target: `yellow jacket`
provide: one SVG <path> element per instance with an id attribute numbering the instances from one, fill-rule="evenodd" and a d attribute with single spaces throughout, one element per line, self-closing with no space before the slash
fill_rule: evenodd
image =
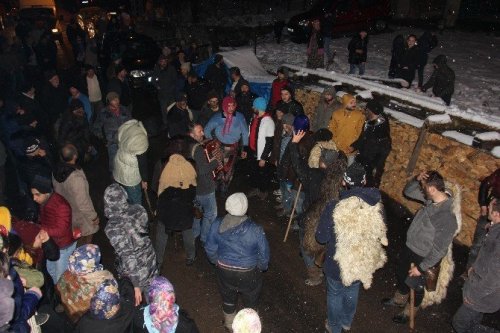
<path id="1" fill-rule="evenodd" d="M 352 95 L 347 94 L 343 96 L 342 101 L 343 107 L 333 112 L 331 120 L 329 124 L 329 129 L 333 134 L 333 139 L 338 149 L 345 153 L 347 155 L 351 155 L 355 152 L 348 153 L 348 149 L 353 142 L 357 140 L 361 133 L 364 125 L 365 119 L 363 112 L 359 109 L 348 111 L 346 108 L 347 104 L 354 98 Z"/>

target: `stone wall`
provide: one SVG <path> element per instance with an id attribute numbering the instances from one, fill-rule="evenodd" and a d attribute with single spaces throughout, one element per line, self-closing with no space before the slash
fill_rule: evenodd
<path id="1" fill-rule="evenodd" d="M 449 181 L 457 183 L 462 187 L 462 217 L 463 221 L 462 230 L 455 240 L 459 243 L 470 246 L 473 238 L 476 222 L 479 215 L 479 207 L 477 201 L 478 191 L 481 179 L 490 174 L 500 167 L 500 160 L 480 150 L 463 144 L 435 133 L 428 133 L 418 159 L 414 174 L 421 170 L 437 170 Z M 387 160 L 384 174 L 380 188 L 392 198 L 413 212 L 418 209 L 419 204 L 405 198 L 402 191 L 408 179 L 405 171 L 419 135 L 420 129 L 390 118 L 390 123 L 392 142 L 392 150 Z M 296 95 L 297 100 L 303 103 L 306 114 L 310 117 L 314 117 L 314 110 L 319 101 L 320 96 L 319 92 L 310 92 L 303 90 L 297 90 Z"/>

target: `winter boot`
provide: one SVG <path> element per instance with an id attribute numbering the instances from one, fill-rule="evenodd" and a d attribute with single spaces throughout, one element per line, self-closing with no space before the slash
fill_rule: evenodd
<path id="1" fill-rule="evenodd" d="M 323 274 L 321 270 L 321 269 L 314 265 L 307 269 L 308 274 L 308 278 L 304 281 L 307 286 L 316 286 L 322 283 L 323 279 Z"/>
<path id="2" fill-rule="evenodd" d="M 392 319 L 394 323 L 403 324 L 404 324 L 408 323 L 410 316 L 410 304 L 408 303 L 407 302 L 402 312 L 394 316 Z M 418 306 L 415 306 L 414 311 L 414 312 L 415 317 L 417 313 L 419 308 Z"/>
<path id="3" fill-rule="evenodd" d="M 398 291 L 397 290 L 392 298 L 386 298 L 382 299 L 382 304 L 385 306 L 390 306 L 403 307 L 407 304 L 409 296 L 408 294 L 403 294 Z"/>
<path id="4" fill-rule="evenodd" d="M 230 332 L 232 332 L 232 324 L 234 319 L 236 315 L 236 311 L 234 312 L 229 314 L 225 312 L 223 312 L 224 314 L 224 325 L 226 329 Z"/>

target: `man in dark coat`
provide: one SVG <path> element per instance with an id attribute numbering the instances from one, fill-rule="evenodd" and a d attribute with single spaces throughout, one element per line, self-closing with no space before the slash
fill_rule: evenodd
<path id="1" fill-rule="evenodd" d="M 241 91 L 242 86 L 245 82 L 249 83 L 243 77 L 239 68 L 237 67 L 232 67 L 230 70 L 230 77 L 232 82 L 231 89 L 231 93 L 233 97 L 237 96 Z"/>
<path id="2" fill-rule="evenodd" d="M 366 171 L 366 185 L 371 186 L 378 187 L 384 170 L 384 164 L 391 150 L 391 141 L 389 124 L 388 119 L 383 112 L 383 106 L 375 100 L 370 100 L 367 104 L 365 110 L 366 119 L 363 131 L 359 138 L 351 146 L 360 152 L 355 159 L 364 166 Z"/>
<path id="3" fill-rule="evenodd" d="M 238 111 L 244 115 L 247 124 L 249 124 L 253 116 L 253 108 L 252 106 L 254 101 L 258 96 L 250 91 L 250 84 L 245 80 L 241 82 L 240 91 L 236 96 L 236 99 L 238 107 Z"/>
<path id="4" fill-rule="evenodd" d="M 418 87 L 422 87 L 423 83 L 424 70 L 426 65 L 427 65 L 429 53 L 436 47 L 438 42 L 436 35 L 428 30 L 426 30 L 418 39 L 418 43 L 420 54 L 420 65 L 417 71 L 418 73 Z"/>
<path id="5" fill-rule="evenodd" d="M 46 83 L 42 91 L 41 96 L 41 103 L 43 108 L 49 117 L 50 123 L 53 126 L 66 109 L 68 104 L 68 96 L 69 98 L 68 90 L 62 83 L 60 78 L 55 71 L 50 71 L 45 73 Z"/>
<path id="6" fill-rule="evenodd" d="M 225 88 L 228 82 L 228 77 L 225 69 L 223 60 L 223 56 L 219 54 L 215 55 L 214 63 L 208 67 L 204 77 L 215 91 L 217 92 L 219 100 L 222 101 L 224 94 Z"/>
<path id="7" fill-rule="evenodd" d="M 187 134 L 190 121 L 190 116 L 189 111 L 187 105 L 187 97 L 183 94 L 179 94 L 176 98 L 176 103 L 168 111 L 167 120 L 168 128 L 168 136 L 171 138 L 178 135 L 185 135 Z"/>
<path id="8" fill-rule="evenodd" d="M 410 86 L 415 76 L 415 70 L 419 67 L 420 61 L 420 52 L 416 43 L 417 39 L 415 35 L 409 35 L 407 39 L 407 45 L 398 61 L 396 73 L 396 78 L 401 78 L 408 82 L 409 87 Z"/>
<path id="9" fill-rule="evenodd" d="M 193 121 L 197 122 L 202 109 L 204 105 L 207 100 L 208 93 L 210 89 L 209 85 L 203 80 L 199 79 L 197 74 L 195 72 L 191 71 L 188 76 L 186 87 L 186 93 L 187 97 L 188 105 L 190 109 L 193 114 Z"/>
<path id="10" fill-rule="evenodd" d="M 289 113 L 295 116 L 304 114 L 303 106 L 299 102 L 294 99 L 293 94 L 293 90 L 290 86 L 286 86 L 281 89 L 281 101 L 276 104 L 276 110 L 281 110 L 285 114 Z"/>
<path id="11" fill-rule="evenodd" d="M 359 75 L 363 75 L 365 71 L 365 64 L 367 60 L 367 49 L 368 39 L 366 30 L 362 30 L 352 38 L 348 45 L 349 56 L 348 57 L 348 61 L 350 65 L 350 69 L 349 74 L 355 74 L 356 66 L 359 70 Z"/>
<path id="12" fill-rule="evenodd" d="M 128 73 L 126 69 L 123 65 L 119 64 L 115 69 L 116 76 L 108 82 L 107 93 L 113 92 L 119 95 L 121 105 L 125 106 L 132 114 L 132 102 L 131 91 L 130 87 L 128 83 L 127 76 Z"/>
<path id="13" fill-rule="evenodd" d="M 450 106 L 451 98 L 454 92 L 455 77 L 455 73 L 447 64 L 447 59 L 445 55 L 438 55 L 433 62 L 434 67 L 434 71 L 429 79 L 425 85 L 420 89 L 424 92 L 428 89 L 432 87 L 433 96 L 440 97 L 446 104 Z"/>
<path id="14" fill-rule="evenodd" d="M 83 109 L 83 104 L 78 100 L 72 100 L 67 111 L 63 116 L 60 124 L 58 141 L 62 146 L 66 143 L 71 143 L 78 149 L 78 155 L 82 161 L 85 155 L 91 147 L 90 136 L 90 128 Z"/>
<path id="15" fill-rule="evenodd" d="M 158 98 L 162 115 L 162 119 L 165 127 L 167 123 L 166 114 L 166 110 L 168 106 L 172 104 L 175 100 L 176 85 L 177 79 L 177 73 L 175 67 L 172 63 L 173 59 L 173 56 L 160 55 L 159 59 L 154 72 L 153 79 L 155 85 L 158 91 Z"/>
<path id="16" fill-rule="evenodd" d="M 394 39 L 392 44 L 391 53 L 391 59 L 389 68 L 388 77 L 393 80 L 396 76 L 397 68 L 403 53 L 405 49 L 405 41 L 403 35 L 397 35 Z"/>

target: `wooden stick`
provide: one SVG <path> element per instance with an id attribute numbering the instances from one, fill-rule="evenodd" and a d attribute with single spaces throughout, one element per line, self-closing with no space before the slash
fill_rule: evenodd
<path id="1" fill-rule="evenodd" d="M 152 218 L 154 218 L 156 214 L 153 212 L 150 200 L 149 195 L 147 190 L 143 189 L 143 191 L 145 199 L 147 206 L 147 207 Z"/>
<path id="2" fill-rule="evenodd" d="M 286 242 L 288 237 L 289 232 L 291 227 L 291 225 L 294 215 L 298 201 L 300 193 L 302 188 L 302 184 L 300 182 L 299 186 L 294 202 L 294 203 L 289 220 L 285 235 L 283 242 Z"/>
<path id="3" fill-rule="evenodd" d="M 415 324 L 415 292 L 413 288 L 411 288 L 410 291 L 410 300 L 409 323 L 410 333 L 412 333 L 414 332 Z M 411 269 L 415 266 L 414 263 L 411 263 Z"/>
<path id="4" fill-rule="evenodd" d="M 422 147 L 425 142 L 426 135 L 428 131 L 428 126 L 429 128 L 427 121 L 425 121 L 420 131 L 418 139 L 416 143 L 408 164 L 406 170 L 406 172 L 408 176 L 412 175 L 416 165 Z"/>

